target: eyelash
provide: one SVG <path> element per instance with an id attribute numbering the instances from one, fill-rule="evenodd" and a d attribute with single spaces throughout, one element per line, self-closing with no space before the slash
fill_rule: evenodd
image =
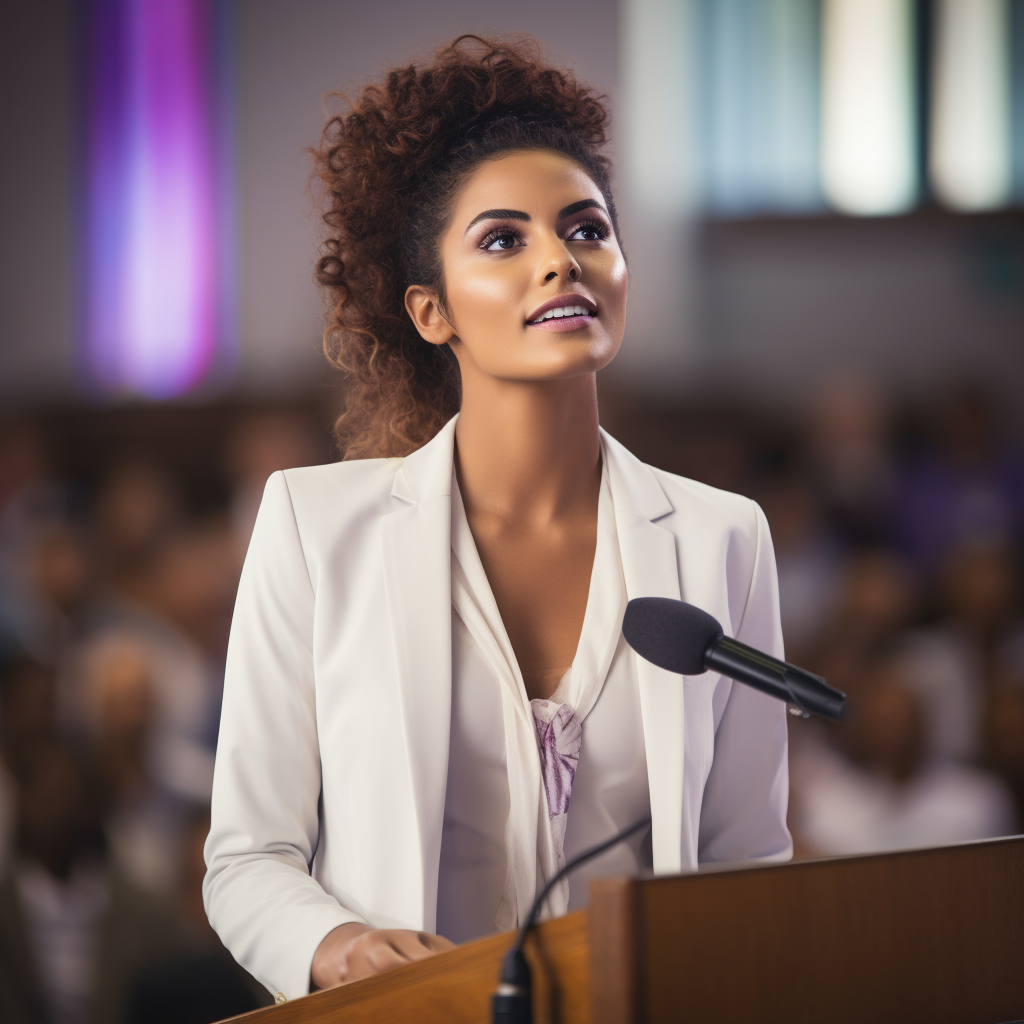
<path id="1" fill-rule="evenodd" d="M 598 240 L 603 240 L 607 239 L 609 232 L 608 228 L 603 222 L 596 220 L 590 220 L 579 223 L 574 227 L 573 232 L 574 233 L 583 229 L 593 229 L 598 235 Z"/>
<path id="2" fill-rule="evenodd" d="M 495 228 L 479 242 L 479 248 L 486 251 L 492 243 L 499 238 L 506 236 L 513 236 L 517 242 L 522 240 L 522 234 L 516 229 L 509 226 Z M 596 232 L 599 237 L 595 240 L 602 241 L 608 238 L 609 232 L 608 227 L 598 220 L 588 220 L 575 225 L 570 235 L 584 229 L 590 229 Z M 595 241 L 589 239 L 583 241 Z M 512 251 L 510 250 L 497 250 L 501 251 Z"/>

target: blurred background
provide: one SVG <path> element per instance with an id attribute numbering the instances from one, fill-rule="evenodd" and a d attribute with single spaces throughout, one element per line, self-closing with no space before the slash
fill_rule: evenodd
<path id="1" fill-rule="evenodd" d="M 860 714 L 849 728 L 791 720 L 791 823 L 799 857 L 947 843 L 1021 831 L 1024 796 L 1024 0 L 592 0 L 581 7 L 530 0 L 350 3 L 345 0 L 39 0 L 6 6 L 0 68 L 5 145 L 0 363 L 0 1017 L 6 1022 L 212 1021 L 266 1003 L 270 997 L 234 964 L 205 923 L 199 888 L 224 655 L 236 581 L 264 483 L 272 470 L 334 459 L 329 427 L 345 396 L 321 355 L 321 300 L 311 278 L 319 235 L 306 152 L 344 93 L 464 32 L 527 32 L 611 99 L 617 196 L 633 278 L 625 349 L 600 380 L 604 426 L 649 463 L 757 498 L 769 518 L 776 548 L 787 656 L 849 692 Z"/>

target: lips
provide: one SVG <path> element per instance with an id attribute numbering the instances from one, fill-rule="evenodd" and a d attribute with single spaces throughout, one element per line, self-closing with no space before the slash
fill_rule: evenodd
<path id="1" fill-rule="evenodd" d="M 554 297 L 536 309 L 526 321 L 527 325 L 534 325 L 540 322 L 550 323 L 554 320 L 578 316 L 593 317 L 597 315 L 597 307 L 594 301 L 579 293 L 569 293 Z M 557 310 L 564 310 L 563 317 L 555 316 L 544 319 L 546 313 Z M 584 313 L 578 312 L 581 307 Z"/>

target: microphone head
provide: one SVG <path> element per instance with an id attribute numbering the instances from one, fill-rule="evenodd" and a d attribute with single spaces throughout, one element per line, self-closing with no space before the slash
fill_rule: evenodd
<path id="1" fill-rule="evenodd" d="M 685 675 L 698 675 L 705 671 L 703 660 L 704 654 L 710 644 L 723 635 L 721 625 L 714 617 L 693 605 L 669 598 L 645 597 L 629 601 L 624 617 L 622 631 L 628 643 L 641 657 L 666 670 Z"/>

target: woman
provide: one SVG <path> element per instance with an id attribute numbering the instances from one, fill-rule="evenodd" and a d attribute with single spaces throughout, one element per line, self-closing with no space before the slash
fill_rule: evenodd
<path id="1" fill-rule="evenodd" d="M 627 274 L 602 146 L 608 113 L 573 77 L 542 64 L 529 47 L 461 37 L 427 67 L 395 70 L 327 128 L 317 167 L 327 191 L 329 235 L 318 276 L 335 301 L 325 338 L 352 383 L 338 430 L 346 462 L 276 474 L 269 479 L 239 588 L 230 646 L 207 857 L 206 904 L 212 923 L 236 958 L 282 999 L 358 978 L 521 922 L 540 886 L 571 856 L 651 813 L 651 833 L 602 857 L 595 872 L 690 871 L 700 862 L 790 856 L 784 706 L 713 675 L 684 680 L 636 658 L 620 636 L 624 603 L 636 595 L 683 597 L 715 614 L 729 634 L 781 656 L 774 558 L 765 518 L 753 502 L 645 466 L 599 429 L 594 374 L 615 356 L 624 334 Z M 546 912 L 558 915 L 586 900 L 583 878 L 555 890 Z"/>

